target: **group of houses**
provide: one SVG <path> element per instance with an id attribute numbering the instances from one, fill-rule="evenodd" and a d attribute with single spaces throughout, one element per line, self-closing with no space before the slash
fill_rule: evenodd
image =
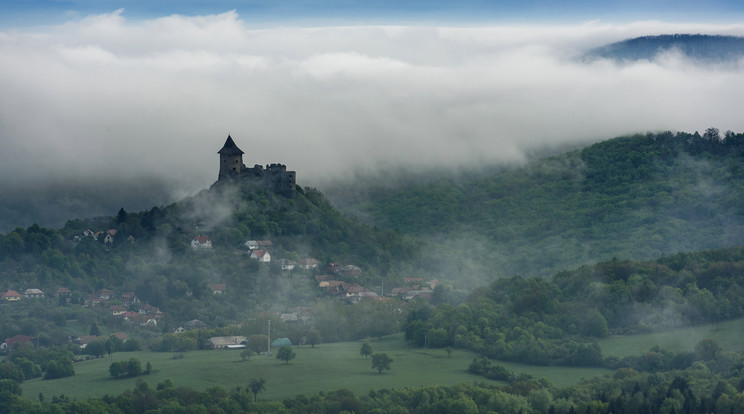
<path id="1" fill-rule="evenodd" d="M 242 245 L 248 250 L 250 259 L 256 260 L 262 263 L 270 263 L 272 259 L 271 251 L 274 243 L 270 240 L 248 240 Z M 296 262 L 288 259 L 281 259 L 278 261 L 282 270 L 289 271 L 293 270 L 298 267 L 305 270 L 310 270 L 318 267 L 318 260 L 313 258 L 303 258 Z M 197 235 L 191 241 L 190 245 L 194 251 L 207 250 L 212 249 L 213 245 L 211 239 L 206 235 Z"/>
<path id="2" fill-rule="evenodd" d="M 110 337 L 106 336 L 87 335 L 70 338 L 70 342 L 79 345 L 81 349 L 85 349 L 87 345 L 98 340 L 106 340 Z M 122 332 L 114 332 L 109 336 L 115 337 L 122 342 L 128 341 L 129 337 L 128 333 Z"/>
<path id="3" fill-rule="evenodd" d="M 103 231 L 101 230 L 95 231 L 87 229 L 81 233 L 83 234 L 74 236 L 74 241 L 79 242 L 85 238 L 89 238 L 97 241 L 103 236 L 103 243 L 108 247 L 112 247 L 115 241 L 118 234 L 118 230 L 113 228 Z M 134 243 L 134 237 L 130 235 L 126 238 L 130 243 Z"/>
<path id="4" fill-rule="evenodd" d="M 437 279 L 426 281 L 422 278 L 416 278 L 406 277 L 403 281 L 404 286 L 392 288 L 389 292 L 382 292 L 382 296 L 359 284 L 340 280 L 336 280 L 335 275 L 325 274 L 316 276 L 315 278 L 319 288 L 325 289 L 326 293 L 349 303 L 355 303 L 364 299 L 383 300 L 386 298 L 395 298 L 406 301 L 416 298 L 429 300 L 434 289 L 439 282 Z"/>
<path id="5" fill-rule="evenodd" d="M 29 288 L 20 293 L 14 290 L 10 289 L 6 290 L 1 296 L 2 302 L 17 302 L 23 299 L 42 298 L 47 295 L 41 290 L 36 288 Z"/>
<path id="6" fill-rule="evenodd" d="M 417 298 L 429 300 L 434 289 L 439 282 L 437 279 L 426 281 L 422 278 L 406 277 L 404 280 L 404 287 L 397 287 L 392 289 L 389 295 L 397 298 L 401 300 L 409 300 Z"/>

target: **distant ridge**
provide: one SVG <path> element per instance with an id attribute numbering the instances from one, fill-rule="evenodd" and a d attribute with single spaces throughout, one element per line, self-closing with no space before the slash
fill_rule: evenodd
<path id="1" fill-rule="evenodd" d="M 620 61 L 653 60 L 661 53 L 676 51 L 696 61 L 707 62 L 714 64 L 727 63 L 733 63 L 744 57 L 744 37 L 695 34 L 667 34 L 669 35 L 646 36 L 629 39 L 607 45 L 590 50 L 585 56 L 590 59 L 605 58 Z"/>

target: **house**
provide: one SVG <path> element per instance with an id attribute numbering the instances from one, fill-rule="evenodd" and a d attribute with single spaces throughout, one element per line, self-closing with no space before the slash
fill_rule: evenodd
<path id="1" fill-rule="evenodd" d="M 116 305 L 110 308 L 111 311 L 113 316 L 122 316 L 126 314 L 127 310 L 124 306 Z"/>
<path id="2" fill-rule="evenodd" d="M 361 270 L 358 266 L 352 265 L 347 265 L 342 267 L 338 270 L 338 274 L 349 276 L 356 276 L 361 275 L 362 271 Z"/>
<path id="3" fill-rule="evenodd" d="M 124 332 L 116 332 L 111 335 L 117 338 L 123 342 L 126 342 L 129 338 L 128 334 Z"/>
<path id="4" fill-rule="evenodd" d="M 90 343 L 95 341 L 98 337 L 95 335 L 85 335 L 87 336 L 83 336 L 77 337 L 76 342 L 77 343 L 79 344 L 81 349 L 83 349 Z"/>
<path id="5" fill-rule="evenodd" d="M 273 242 L 269 240 L 249 240 L 244 243 L 244 245 L 250 250 L 257 250 L 255 249 L 267 250 L 273 247 Z"/>
<path id="6" fill-rule="evenodd" d="M 245 348 L 246 336 L 225 336 L 223 337 L 214 337 L 210 338 L 207 342 L 207 346 L 213 349 L 234 349 Z"/>
<path id="7" fill-rule="evenodd" d="M 16 302 L 21 300 L 22 296 L 22 295 L 17 292 L 13 290 L 9 290 L 2 294 L 2 300 L 10 302 Z"/>
<path id="8" fill-rule="evenodd" d="M 208 288 L 212 290 L 213 294 L 217 295 L 217 294 L 221 295 L 226 293 L 226 285 L 224 284 L 207 284 Z"/>
<path id="9" fill-rule="evenodd" d="M 212 243 L 208 236 L 202 235 L 197 235 L 191 242 L 191 246 L 193 250 L 207 249 L 211 249 L 212 247 Z"/>
<path id="10" fill-rule="evenodd" d="M 284 313 L 280 315 L 280 319 L 285 322 L 288 323 L 297 323 L 300 321 L 300 317 L 298 313 L 294 312 L 292 313 Z"/>
<path id="11" fill-rule="evenodd" d="M 338 273 L 342 266 L 341 264 L 334 262 L 327 264 L 326 269 L 327 271 L 334 274 L 338 274 Z"/>
<path id="12" fill-rule="evenodd" d="M 92 294 L 87 296 L 84 302 L 84 306 L 98 305 L 102 303 L 104 300 L 99 297 L 99 296 L 95 294 Z"/>
<path id="13" fill-rule="evenodd" d="M 192 330 L 196 329 L 201 330 L 208 329 L 208 325 L 205 323 L 197 319 L 194 319 L 183 324 L 184 329 L 187 330 Z"/>
<path id="14" fill-rule="evenodd" d="M 286 270 L 289 271 L 294 270 L 295 266 L 296 266 L 296 262 L 286 259 L 281 259 L 278 261 L 280 265 L 282 270 Z"/>
<path id="15" fill-rule="evenodd" d="M 264 250 L 256 249 L 251 252 L 251 254 L 250 258 L 253 259 L 257 260 L 260 262 L 267 263 L 271 261 L 271 257 L 268 251 Z"/>
<path id="16" fill-rule="evenodd" d="M 45 296 L 44 292 L 39 289 L 33 288 L 29 289 L 24 290 L 24 297 L 29 298 L 42 298 Z"/>
<path id="17" fill-rule="evenodd" d="M 98 240 L 98 237 L 104 232 L 100 231 L 95 232 L 89 229 L 87 229 L 83 232 L 83 236 L 86 237 L 90 237 L 94 239 L 94 240 Z"/>
<path id="18" fill-rule="evenodd" d="M 70 298 L 73 292 L 69 289 L 64 287 L 60 287 L 55 291 L 55 296 L 59 297 L 63 297 Z"/>
<path id="19" fill-rule="evenodd" d="M 318 267 L 318 260 L 313 258 L 305 258 L 299 260 L 298 265 L 301 268 L 307 270 L 313 269 Z"/>
<path id="20" fill-rule="evenodd" d="M 151 318 L 158 319 L 162 318 L 163 314 L 163 312 L 157 307 L 149 304 L 145 304 L 142 308 L 139 309 L 139 314 L 147 316 Z"/>
<path id="21" fill-rule="evenodd" d="M 420 283 L 424 281 L 424 279 L 420 277 L 405 277 L 404 279 L 404 283 L 408 284 L 415 283 Z"/>
<path id="22" fill-rule="evenodd" d="M 113 244 L 114 240 L 115 237 L 118 231 L 115 229 L 109 229 L 106 233 L 106 235 L 104 239 L 104 244 L 109 245 L 109 246 Z"/>
<path id="23" fill-rule="evenodd" d="M 129 320 L 141 322 L 145 320 L 146 317 L 137 312 L 131 311 L 127 311 L 122 315 L 124 320 L 131 321 Z"/>
<path id="24" fill-rule="evenodd" d="M 122 303 L 124 306 L 128 306 L 139 302 L 139 299 L 135 296 L 134 292 L 126 292 L 121 294 L 121 299 Z"/>
<path id="25" fill-rule="evenodd" d="M 35 339 L 33 336 L 28 336 L 19 334 L 9 338 L 4 339 L 4 344 L 6 344 L 6 349 L 13 350 L 15 346 L 33 346 L 32 340 Z"/>
<path id="26" fill-rule="evenodd" d="M 115 292 L 109 289 L 101 289 L 96 292 L 98 298 L 104 301 L 109 300 L 115 296 Z"/>

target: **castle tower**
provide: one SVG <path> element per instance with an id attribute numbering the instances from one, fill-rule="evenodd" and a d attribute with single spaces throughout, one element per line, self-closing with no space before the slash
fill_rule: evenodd
<path id="1" fill-rule="evenodd" d="M 244 169 L 242 158 L 244 152 L 237 147 L 230 135 L 228 135 L 227 139 L 222 149 L 218 153 L 220 156 L 220 166 L 218 180 L 220 180 L 234 176 L 239 176 L 243 167 Z"/>

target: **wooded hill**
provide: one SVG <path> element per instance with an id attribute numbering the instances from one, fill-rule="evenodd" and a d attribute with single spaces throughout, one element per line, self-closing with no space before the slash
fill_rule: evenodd
<path id="1" fill-rule="evenodd" d="M 519 167 L 457 173 L 427 172 L 393 186 L 371 185 L 327 192 L 342 212 L 355 215 L 377 226 L 416 236 L 429 241 L 420 263 L 426 272 L 448 275 L 447 279 L 470 280 L 473 288 L 484 281 L 515 275 L 549 277 L 560 271 L 611 259 L 649 260 L 683 251 L 693 251 L 741 245 L 744 241 L 744 135 L 728 132 L 722 136 L 712 127 L 704 134 L 662 132 L 616 138 L 559 155 L 533 161 Z"/>
<path id="2" fill-rule="evenodd" d="M 353 276 L 355 282 L 378 286 L 386 278 L 402 280 L 395 264 L 414 254 L 418 244 L 391 230 L 376 230 L 340 215 L 316 189 L 299 189 L 295 197 L 286 197 L 269 190 L 216 184 L 210 189 L 171 205 L 133 213 L 120 210 L 116 216 L 88 220 L 72 219 L 60 230 L 42 228 L 36 225 L 16 229 L 0 237 L 0 276 L 2 292 L 38 287 L 47 293 L 47 298 L 0 304 L 6 308 L 0 316 L 0 337 L 5 338 L 18 334 L 41 337 L 46 345 L 65 344 L 68 336 L 87 335 L 88 326 L 95 322 L 111 331 L 126 330 L 122 317 L 112 317 L 109 307 L 120 303 L 121 293 L 130 292 L 143 303 L 157 307 L 165 314 L 158 322 L 157 332 L 167 332 L 190 320 L 198 319 L 212 327 L 242 323 L 264 311 L 284 312 L 311 305 L 324 296 L 312 275 L 326 272 L 327 263 L 352 264 L 362 269 L 362 274 Z M 244 243 L 251 239 L 272 241 L 272 263 L 260 263 L 252 259 Z M 299 276 L 280 268 L 279 259 L 297 260 L 315 257 L 319 265 L 318 269 L 305 271 Z M 96 307 L 83 306 L 89 295 L 104 288 L 116 291 L 116 298 Z M 366 336 L 371 333 L 349 328 L 336 335 L 339 322 L 327 340 Z M 213 248 L 194 250 L 190 243 L 199 235 L 209 237 Z M 208 284 L 224 284 L 227 288 L 223 295 L 214 295 Z M 72 291 L 67 299 L 55 297 L 54 292 L 61 287 Z M 397 332 L 398 324 L 394 321 L 378 334 Z M 68 330 L 67 321 L 84 324 L 82 329 Z M 275 335 L 284 334 L 281 324 L 275 324 Z M 349 321 L 366 330 L 373 325 Z M 103 238 L 115 231 L 115 237 L 111 243 Z M 364 307 L 367 317 L 375 318 L 375 313 Z M 153 335 L 145 329 L 137 335 Z"/>
<path id="3" fill-rule="evenodd" d="M 591 50 L 586 54 L 586 58 L 606 58 L 619 61 L 654 60 L 659 54 L 668 53 L 677 53 L 703 64 L 736 63 L 744 54 L 744 37 L 695 34 L 666 34 L 668 35 L 646 36 L 629 39 L 607 45 Z"/>
<path id="4" fill-rule="evenodd" d="M 470 349 L 494 359 L 518 361 L 538 365 L 564 365 L 626 367 L 647 371 L 652 369 L 633 358 L 604 360 L 598 345 L 590 343 L 609 334 L 632 334 L 664 331 L 675 328 L 742 317 L 744 313 L 744 248 L 738 247 L 691 253 L 683 253 L 647 262 L 622 261 L 614 260 L 559 273 L 552 280 L 516 277 L 501 279 L 473 292 L 465 302 L 455 306 L 422 307 L 409 313 L 405 327 L 407 339 L 422 347 L 427 340 L 429 347 L 453 346 Z M 656 360 L 654 369 L 685 369 L 693 362 L 692 355 L 673 360 Z"/>

